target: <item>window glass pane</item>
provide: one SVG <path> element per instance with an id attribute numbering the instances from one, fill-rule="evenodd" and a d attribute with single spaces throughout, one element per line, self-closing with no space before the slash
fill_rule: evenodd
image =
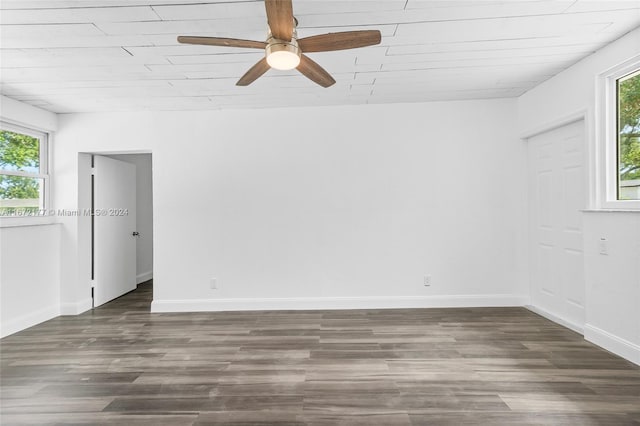
<path id="1" fill-rule="evenodd" d="M 640 200 L 640 71 L 639 71 L 618 80 L 618 200 Z"/>
<path id="2" fill-rule="evenodd" d="M 0 130 L 0 169 L 12 171 L 23 171 L 33 173 L 40 173 L 40 141 L 38 138 L 18 133 L 5 130 Z"/>
<path id="3" fill-rule="evenodd" d="M 16 176 L 0 175 L 0 216 L 30 216 L 40 214 L 43 207 L 44 179 Z"/>

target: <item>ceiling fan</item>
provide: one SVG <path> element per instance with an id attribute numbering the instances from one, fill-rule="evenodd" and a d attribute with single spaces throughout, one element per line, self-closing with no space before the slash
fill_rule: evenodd
<path id="1" fill-rule="evenodd" d="M 282 70 L 290 70 L 294 68 L 316 83 L 325 88 L 334 85 L 335 81 L 331 75 L 319 65 L 303 53 L 312 52 L 323 52 L 356 48 L 379 44 L 381 40 L 380 30 L 367 30 L 330 33 L 298 39 L 296 30 L 297 20 L 293 15 L 292 0 L 265 0 L 266 14 L 270 31 L 265 42 L 259 41 L 214 37 L 181 36 L 177 38 L 178 42 L 189 44 L 265 49 L 265 57 L 258 62 L 245 73 L 235 85 L 246 86 L 250 84 L 271 68 Z"/>

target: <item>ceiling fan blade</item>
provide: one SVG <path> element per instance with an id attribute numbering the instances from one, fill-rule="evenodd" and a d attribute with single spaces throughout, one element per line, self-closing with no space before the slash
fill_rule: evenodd
<path id="1" fill-rule="evenodd" d="M 321 86 L 326 88 L 334 84 L 335 81 L 331 75 L 319 65 L 308 57 L 302 53 L 300 63 L 297 68 L 300 72 L 308 78 Z"/>
<path id="2" fill-rule="evenodd" d="M 250 84 L 271 68 L 267 63 L 266 58 L 263 58 L 252 67 L 240 78 L 236 84 L 238 86 L 246 86 Z"/>
<path id="3" fill-rule="evenodd" d="M 333 33 L 329 33 L 315 36 L 307 37 L 298 40 L 298 44 L 303 52 L 321 52 L 350 49 L 374 45 L 381 43 L 381 33 L 377 30 L 364 30 L 362 31 L 353 31 Z"/>
<path id="4" fill-rule="evenodd" d="M 292 2 L 291 0 L 265 0 L 265 4 L 268 23 L 272 34 L 275 38 L 287 41 L 291 41 L 293 30 L 293 23 L 294 19 L 293 15 Z"/>
<path id="5" fill-rule="evenodd" d="M 250 48 L 263 49 L 267 46 L 266 42 L 247 40 L 229 38 L 211 37 L 185 36 L 179 36 L 176 40 L 180 43 L 201 45 L 224 46 L 229 47 Z"/>

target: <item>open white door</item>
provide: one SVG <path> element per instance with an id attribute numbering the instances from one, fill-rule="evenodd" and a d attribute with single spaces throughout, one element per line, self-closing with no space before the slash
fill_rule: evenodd
<path id="1" fill-rule="evenodd" d="M 95 212 L 93 229 L 94 305 L 96 307 L 124 294 L 136 288 L 136 213 L 136 170 L 133 164 L 97 155 L 94 158 L 94 174 L 93 207 Z"/>

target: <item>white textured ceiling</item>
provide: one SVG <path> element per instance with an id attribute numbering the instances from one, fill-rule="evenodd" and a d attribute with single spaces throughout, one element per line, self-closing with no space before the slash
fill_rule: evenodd
<path id="1" fill-rule="evenodd" d="M 56 112 L 106 111 L 151 109 L 178 110 L 403 102 L 506 97 L 517 96 L 640 25 L 640 1 L 498 1 L 412 0 L 360 1 L 294 0 L 294 13 L 299 22 L 298 35 L 304 37 L 323 33 L 362 29 L 380 29 L 383 42 L 378 46 L 343 51 L 308 54 L 336 78 L 337 84 L 325 90 L 296 72 L 271 71 L 248 87 L 235 87 L 236 80 L 265 53 L 260 50 L 184 45 L 176 43 L 176 35 L 199 35 L 264 40 L 267 27 L 263 1 L 149 0 L 0 0 L 0 89 L 4 95 Z"/>

